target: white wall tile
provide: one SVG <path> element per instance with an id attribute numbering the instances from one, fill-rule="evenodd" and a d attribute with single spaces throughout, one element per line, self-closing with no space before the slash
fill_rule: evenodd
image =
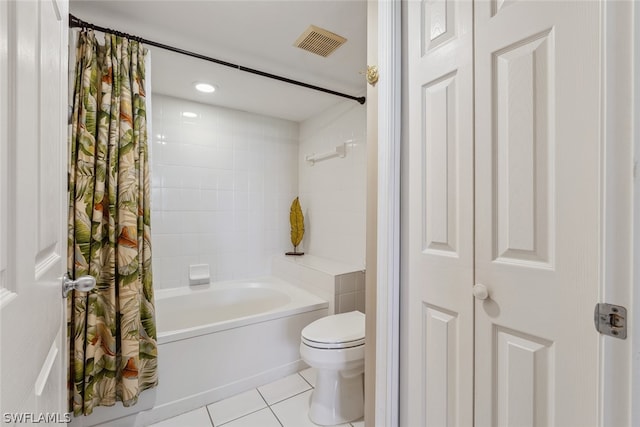
<path id="1" fill-rule="evenodd" d="M 217 210 L 218 206 L 217 199 L 218 193 L 216 190 L 202 189 L 200 191 L 201 203 L 200 207 L 202 211 L 213 211 Z"/>
<path id="2" fill-rule="evenodd" d="M 199 187 L 202 189 L 206 189 L 217 190 L 218 188 L 218 176 L 219 178 L 218 170 L 215 169 L 203 168 L 201 172 L 200 179 Z"/>
<path id="3" fill-rule="evenodd" d="M 174 211 L 181 210 L 182 206 L 182 189 L 178 188 L 162 188 L 162 211 Z"/>
<path id="4" fill-rule="evenodd" d="M 213 233 L 205 233 L 197 235 L 199 248 L 199 253 L 204 256 L 213 255 L 216 253 L 216 240 L 217 236 Z"/>
<path id="5" fill-rule="evenodd" d="M 264 195 L 261 191 L 257 190 L 253 190 L 248 193 L 248 211 L 256 213 L 262 213 L 264 209 Z M 260 220 L 262 217 L 260 214 Z"/>
<path id="6" fill-rule="evenodd" d="M 363 290 L 361 291 L 357 291 L 355 294 L 356 301 L 355 305 L 355 309 L 363 313 L 365 313 L 365 305 L 366 307 L 365 300 L 365 291 Z"/>
<path id="7" fill-rule="evenodd" d="M 213 161 L 213 167 L 220 169 L 233 170 L 233 150 L 226 148 L 219 148 L 216 153 L 216 155 Z"/>
<path id="8" fill-rule="evenodd" d="M 233 223 L 234 213 L 231 208 L 227 210 L 221 211 L 216 212 L 214 216 L 213 215 L 214 221 L 215 227 L 216 227 L 215 231 L 221 235 L 228 232 L 233 231 Z"/>
<path id="9" fill-rule="evenodd" d="M 163 254 L 168 257 L 176 257 L 184 255 L 182 252 L 182 234 L 166 234 L 162 235 L 158 235 L 158 242 L 154 242 L 156 250 L 161 254 Z"/>
<path id="10" fill-rule="evenodd" d="M 248 170 L 249 164 L 249 155 L 245 148 L 244 150 L 240 149 L 239 146 L 234 146 L 234 170 L 240 170 L 244 171 Z"/>
<path id="11" fill-rule="evenodd" d="M 245 191 L 235 190 L 234 193 L 234 198 L 233 207 L 235 212 L 243 212 L 249 210 L 249 193 Z"/>
<path id="12" fill-rule="evenodd" d="M 188 264 L 209 263 L 212 281 L 255 277 L 270 274 L 270 259 L 274 253 L 282 253 L 290 249 L 288 241 L 288 208 L 298 189 L 298 123 L 202 104 L 161 95 L 153 94 L 153 109 L 154 144 L 151 156 L 152 184 L 152 218 L 154 281 L 158 288 L 188 286 Z M 194 120 L 181 117 L 181 111 L 191 111 L 199 115 Z"/>
<path id="13" fill-rule="evenodd" d="M 198 233 L 217 233 L 218 229 L 216 222 L 217 216 L 216 212 L 212 211 L 204 211 L 199 213 L 198 218 Z"/>
<path id="14" fill-rule="evenodd" d="M 366 185 L 366 149 L 365 145 L 366 109 L 351 102 L 346 102 L 300 124 L 300 142 L 298 156 L 298 176 L 300 200 L 303 210 L 308 219 L 308 230 L 302 244 L 307 252 L 322 257 L 364 267 L 365 263 Z M 343 158 L 334 158 L 319 162 L 312 166 L 305 160 L 305 156 L 314 153 L 322 153 L 330 151 L 341 143 L 347 143 L 347 155 Z"/>
<path id="15" fill-rule="evenodd" d="M 178 189 L 182 187 L 182 179 L 183 173 L 182 168 L 178 166 L 168 165 L 158 165 L 158 169 L 162 171 L 163 181 L 161 186 L 164 188 L 176 188 Z M 152 153 L 152 157 L 153 155 L 156 153 Z"/>
<path id="16" fill-rule="evenodd" d="M 151 169 L 152 179 L 152 188 L 162 188 L 164 185 L 164 167 L 161 163 L 157 165 L 152 165 Z M 155 156 L 158 151 L 160 150 L 154 149 L 152 156 Z"/>
<path id="17" fill-rule="evenodd" d="M 218 176 L 217 174 L 218 184 L 217 188 L 219 192 L 225 190 L 232 191 L 234 188 L 234 175 L 232 170 L 218 170 Z"/>
<path id="18" fill-rule="evenodd" d="M 218 147 L 221 150 L 229 151 L 230 152 L 233 148 L 233 143 L 232 138 L 227 135 L 225 135 L 219 140 Z"/>
<path id="19" fill-rule="evenodd" d="M 360 291 L 364 291 L 365 289 L 365 272 L 361 271 L 354 274 L 356 274 L 356 290 Z"/>
<path id="20" fill-rule="evenodd" d="M 233 176 L 233 190 L 236 192 L 245 192 L 249 191 L 248 176 L 248 172 L 245 170 L 235 170 Z"/>
<path id="21" fill-rule="evenodd" d="M 340 284 L 339 289 L 339 293 L 343 293 L 354 292 L 356 289 L 356 278 L 354 273 L 350 273 L 339 276 Z"/>
<path id="22" fill-rule="evenodd" d="M 201 216 L 199 212 L 185 211 L 181 211 L 180 215 L 183 221 L 181 228 L 184 233 L 197 233 L 201 232 L 200 225 L 200 216 Z"/>
<path id="23" fill-rule="evenodd" d="M 184 231 L 183 227 L 184 219 L 180 212 L 172 211 L 165 211 L 161 211 L 163 215 L 163 225 L 162 232 L 170 234 L 180 233 Z M 156 230 L 155 232 L 152 227 L 152 233 L 161 231 Z"/>
<path id="24" fill-rule="evenodd" d="M 183 210 L 196 211 L 200 210 L 201 202 L 201 194 L 199 189 L 185 188 L 182 191 L 182 200 Z"/>
<path id="25" fill-rule="evenodd" d="M 216 210 L 223 211 L 229 211 L 233 210 L 234 202 L 234 195 L 232 190 L 225 190 L 221 191 L 218 191 L 218 209 Z"/>
<path id="26" fill-rule="evenodd" d="M 152 209 L 153 211 L 157 211 L 162 209 L 162 189 L 160 188 L 152 188 L 151 199 Z"/>
<path id="27" fill-rule="evenodd" d="M 356 293 L 354 292 L 347 293 L 338 295 L 338 313 L 342 313 L 352 311 L 356 309 Z"/>

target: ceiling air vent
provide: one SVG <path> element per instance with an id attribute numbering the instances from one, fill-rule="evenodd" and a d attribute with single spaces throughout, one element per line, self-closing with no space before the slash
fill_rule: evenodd
<path id="1" fill-rule="evenodd" d="M 347 41 L 347 39 L 324 29 L 311 25 L 310 25 L 308 29 L 298 38 L 294 46 L 298 47 L 321 56 L 326 57 Z"/>

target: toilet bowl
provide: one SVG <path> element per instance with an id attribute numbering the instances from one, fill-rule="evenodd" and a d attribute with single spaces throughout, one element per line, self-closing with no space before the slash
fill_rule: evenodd
<path id="1" fill-rule="evenodd" d="M 365 314 L 356 311 L 328 316 L 313 322 L 302 330 L 300 352 L 302 360 L 312 367 L 316 369 L 316 384 L 310 399 L 309 419 L 316 424 L 328 426 L 358 420 L 364 415 L 364 392 L 363 387 L 365 332 Z"/>

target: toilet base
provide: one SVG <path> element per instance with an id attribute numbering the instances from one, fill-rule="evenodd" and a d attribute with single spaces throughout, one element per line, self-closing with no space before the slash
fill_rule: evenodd
<path id="1" fill-rule="evenodd" d="M 344 372 L 318 368 L 315 388 L 311 396 L 310 402 L 309 419 L 316 424 L 324 426 L 329 426 L 357 420 L 363 417 L 364 413 L 363 373 L 361 369 L 356 374 L 353 370 Z"/>

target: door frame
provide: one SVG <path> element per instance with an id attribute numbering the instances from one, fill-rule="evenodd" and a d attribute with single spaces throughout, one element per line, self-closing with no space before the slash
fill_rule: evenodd
<path id="1" fill-rule="evenodd" d="M 640 290 L 640 181 L 639 177 L 640 173 L 637 169 L 640 155 L 640 42 L 634 44 L 632 53 L 633 61 L 632 65 L 634 80 L 633 85 L 633 104 L 630 110 L 635 118 L 633 125 L 634 182 L 633 195 L 633 278 L 632 289 Z M 631 367 L 632 377 L 632 384 L 630 402 L 640 402 L 640 362 L 637 357 L 632 357 Z M 640 316 L 633 316 L 633 346 L 631 355 L 640 355 Z M 632 40 L 640 40 L 640 5 L 634 2 L 634 9 L 632 15 Z M 640 405 L 631 405 L 631 425 L 640 425 Z M 640 313 L 640 292 L 633 292 L 632 314 Z"/>
<path id="2" fill-rule="evenodd" d="M 395 427 L 399 424 L 400 348 L 400 178 L 401 105 L 401 0 L 379 0 L 377 4 L 378 12 L 378 65 L 379 71 L 378 107 L 377 212 L 377 258 L 376 291 L 375 421 L 376 425 Z"/>
<path id="3" fill-rule="evenodd" d="M 640 38 L 640 7 L 632 2 L 615 2 L 602 0 L 602 35 L 599 50 L 603 60 L 601 86 L 602 112 L 601 215 L 601 253 L 600 302 L 610 302 L 625 305 L 629 310 L 630 337 L 625 341 L 601 336 L 600 357 L 600 410 L 599 425 L 640 425 L 640 407 L 631 403 L 640 400 L 640 362 L 633 356 L 640 354 L 640 316 L 633 315 L 640 312 L 640 293 L 632 290 L 640 288 L 640 171 L 638 164 L 640 153 L 640 43 L 632 43 Z M 406 72 L 400 66 L 406 40 L 402 39 L 401 17 L 403 0 L 379 0 L 378 5 L 378 58 L 380 71 L 378 113 L 378 200 L 376 301 L 376 351 L 375 418 L 377 424 L 396 427 L 402 410 L 399 403 L 401 362 L 407 347 L 400 340 L 400 319 L 406 319 L 400 311 L 400 273 L 406 271 L 406 263 L 399 260 L 402 247 L 400 221 L 406 218 L 400 207 L 402 165 L 406 165 L 406 157 L 400 150 L 402 118 L 399 112 L 408 105 L 401 97 L 400 77 Z M 613 55 L 624 48 L 629 55 Z M 618 370 L 619 365 L 629 369 Z"/>
<path id="4" fill-rule="evenodd" d="M 633 290 L 640 280 L 640 217 L 640 195 L 638 194 L 634 155 L 639 151 L 639 121 L 637 116 L 634 130 L 634 113 L 639 105 L 638 76 L 634 76 L 634 60 L 636 69 L 639 65 L 638 46 L 632 41 L 639 36 L 638 20 L 640 9 L 631 2 L 602 1 L 601 6 L 601 24 L 602 32 L 600 54 L 602 59 L 601 96 L 601 230 L 600 281 L 599 302 L 624 305 L 628 310 L 628 326 L 630 333 L 626 341 L 604 336 L 600 336 L 600 357 L 599 422 L 601 426 L 616 425 L 637 425 L 640 420 L 640 410 L 631 403 L 640 399 L 640 366 L 634 355 L 640 350 L 640 319 L 633 315 L 640 309 L 640 298 Z"/>

